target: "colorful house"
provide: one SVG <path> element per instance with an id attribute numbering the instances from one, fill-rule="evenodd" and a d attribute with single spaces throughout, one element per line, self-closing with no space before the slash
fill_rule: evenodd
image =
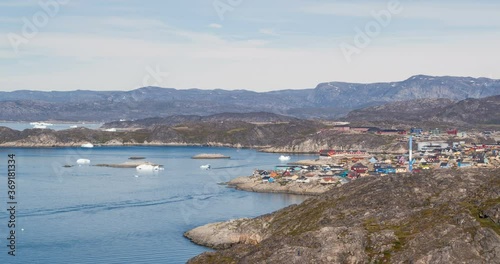
<path id="1" fill-rule="evenodd" d="M 406 173 L 408 170 L 406 167 L 396 167 L 396 173 Z"/>
<path id="2" fill-rule="evenodd" d="M 449 164 L 450 163 L 442 162 L 444 163 L 440 163 L 440 168 L 447 169 L 450 167 Z"/>
<path id="3" fill-rule="evenodd" d="M 368 132 L 370 128 L 371 127 L 351 127 L 351 130 L 358 132 L 363 132 L 361 133 Z"/>
<path id="4" fill-rule="evenodd" d="M 348 126 L 336 126 L 332 128 L 332 130 L 337 131 L 349 131 L 351 128 Z"/>
<path id="5" fill-rule="evenodd" d="M 396 173 L 396 169 L 392 167 L 389 167 L 385 168 L 378 168 L 374 171 L 378 173 L 389 174 L 394 174 Z"/>
<path id="6" fill-rule="evenodd" d="M 445 132 L 449 135 L 455 135 L 455 137 L 458 133 L 458 130 L 456 129 L 449 129 Z"/>
<path id="7" fill-rule="evenodd" d="M 407 133 L 407 131 L 405 130 L 398 130 L 393 129 L 389 130 L 381 130 L 377 132 L 377 134 L 382 135 L 406 135 Z"/>
<path id="8" fill-rule="evenodd" d="M 473 165 L 469 162 L 458 162 L 457 164 L 459 168 L 463 168 L 470 167 Z"/>
<path id="9" fill-rule="evenodd" d="M 366 173 L 368 171 L 368 167 L 360 163 L 358 163 L 354 165 L 351 168 L 351 170 L 356 172 L 357 173 Z"/>
<path id="10" fill-rule="evenodd" d="M 419 135 L 423 133 L 423 129 L 421 128 L 411 128 L 410 133 L 413 134 Z"/>

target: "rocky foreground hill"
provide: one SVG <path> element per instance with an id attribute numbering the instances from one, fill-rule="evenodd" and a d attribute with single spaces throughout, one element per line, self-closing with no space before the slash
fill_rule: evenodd
<path id="1" fill-rule="evenodd" d="M 422 263 L 500 263 L 500 170 L 471 169 L 467 170 L 439 170 L 425 173 L 362 178 L 296 205 L 285 208 L 274 213 L 251 219 L 243 219 L 211 224 L 186 232 L 185 236 L 196 243 L 220 249 L 215 252 L 208 252 L 191 259 L 188 263 Z"/>
<path id="2" fill-rule="evenodd" d="M 355 109 L 385 104 L 390 102 L 420 99 L 444 98 L 456 101 L 468 98 L 481 98 L 500 94 L 500 81 L 484 78 L 454 77 L 445 76 L 441 77 L 418 75 L 403 81 L 366 84 L 338 82 L 319 83 L 314 89 L 286 90 L 267 92 L 256 92 L 244 90 L 229 91 L 220 89 L 210 90 L 191 89 L 182 90 L 154 87 L 146 87 L 130 91 L 87 91 L 51 92 L 30 91 L 0 92 L 0 120 L 25 121 L 53 120 L 72 121 L 107 121 L 123 119 L 127 120 L 178 115 L 207 115 L 228 112 L 242 113 L 247 112 L 263 111 L 303 118 L 338 118 Z"/>

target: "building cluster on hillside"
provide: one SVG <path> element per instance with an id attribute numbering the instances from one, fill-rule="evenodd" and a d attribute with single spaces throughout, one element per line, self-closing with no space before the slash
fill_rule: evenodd
<path id="1" fill-rule="evenodd" d="M 303 166 L 299 165 L 283 165 L 275 167 L 274 170 L 255 170 L 254 177 L 260 177 L 263 182 L 286 184 L 290 182 L 305 183 L 336 184 L 343 184 L 360 177 L 373 176 L 384 176 L 390 174 L 404 173 L 409 172 L 410 168 L 409 154 L 371 154 L 366 150 L 346 149 L 319 150 L 319 158 L 310 165 Z M 417 137 L 416 148 L 412 153 L 412 172 L 435 169 L 458 169 L 484 167 L 500 167 L 500 143 L 491 144 L 473 143 L 467 143 L 463 141 L 429 141 L 422 137 Z M 456 138 L 456 130 L 446 132 L 450 139 Z M 416 134 L 423 135 L 422 131 L 413 130 L 409 132 L 414 138 Z"/>

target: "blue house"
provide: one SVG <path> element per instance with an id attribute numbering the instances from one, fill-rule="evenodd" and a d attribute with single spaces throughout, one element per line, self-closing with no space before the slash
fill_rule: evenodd
<path id="1" fill-rule="evenodd" d="M 410 133 L 413 134 L 419 135 L 423 133 L 423 129 L 421 128 L 411 128 Z"/>
<path id="2" fill-rule="evenodd" d="M 344 178 L 348 176 L 349 172 L 348 170 L 344 170 L 344 171 L 338 174 L 336 174 L 336 175 Z"/>
<path id="3" fill-rule="evenodd" d="M 444 162 L 440 164 L 440 168 L 448 169 L 449 167 L 449 163 L 444 163 Z"/>
<path id="4" fill-rule="evenodd" d="M 388 174 L 394 174 L 396 173 L 396 169 L 392 167 L 389 167 L 385 168 L 379 168 L 375 169 L 375 172 L 379 173 Z"/>
<path id="5" fill-rule="evenodd" d="M 473 165 L 469 162 L 458 162 L 457 164 L 459 168 L 471 167 Z"/>

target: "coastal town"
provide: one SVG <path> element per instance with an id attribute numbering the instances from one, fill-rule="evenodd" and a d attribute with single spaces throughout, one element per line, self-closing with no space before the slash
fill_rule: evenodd
<path id="1" fill-rule="evenodd" d="M 456 129 L 441 131 L 434 129 L 426 131 L 419 128 L 413 128 L 408 131 L 392 129 L 388 130 L 369 128 L 353 128 L 345 125 L 334 128 L 349 133 L 375 133 L 382 136 L 387 135 L 400 135 L 399 141 L 408 143 L 408 153 L 371 153 L 367 150 L 353 149 L 326 149 L 320 150 L 316 159 L 285 163 L 289 156 L 280 156 L 281 163 L 270 170 L 256 169 L 251 177 L 241 177 L 229 182 L 230 186 L 244 190 L 262 192 L 281 192 L 312 195 L 322 193 L 334 186 L 340 186 L 362 177 L 377 177 L 402 173 L 415 173 L 432 170 L 443 170 L 447 169 L 458 170 L 480 168 L 500 168 L 500 133 L 492 131 L 470 132 L 460 132 Z M 473 142 L 478 138 L 482 138 L 485 142 Z"/>

